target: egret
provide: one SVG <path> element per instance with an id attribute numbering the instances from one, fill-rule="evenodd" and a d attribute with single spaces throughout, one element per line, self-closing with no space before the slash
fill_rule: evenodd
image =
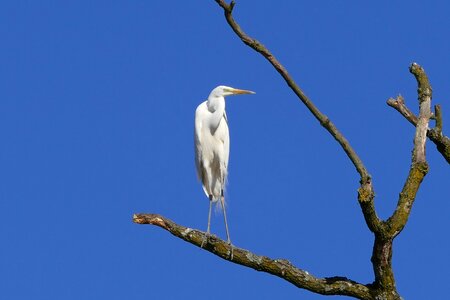
<path id="1" fill-rule="evenodd" d="M 203 189 L 206 195 L 209 199 L 209 209 L 207 231 L 208 236 L 210 233 L 210 225 L 212 204 L 219 201 L 223 212 L 228 244 L 231 244 L 226 215 L 224 194 L 227 175 L 228 171 L 229 149 L 230 144 L 229 131 L 225 109 L 225 96 L 244 94 L 255 94 L 253 91 L 237 89 L 226 86 L 218 86 L 212 90 L 207 100 L 200 104 L 197 108 L 195 114 L 195 160 L 198 179 L 202 182 Z"/>

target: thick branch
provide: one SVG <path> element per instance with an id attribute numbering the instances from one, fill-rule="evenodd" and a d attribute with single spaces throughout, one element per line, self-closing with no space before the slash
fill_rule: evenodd
<path id="1" fill-rule="evenodd" d="M 377 299 L 401 299 L 397 291 L 395 283 L 395 279 L 392 267 L 392 253 L 393 239 L 388 237 L 387 239 L 384 235 L 376 234 L 373 249 L 371 260 L 373 266 L 375 277 L 375 281 L 373 287 L 376 291 Z"/>
<path id="2" fill-rule="evenodd" d="M 417 164 L 413 164 L 410 169 L 408 176 L 401 192 L 399 198 L 396 209 L 392 216 L 386 221 L 388 233 L 388 235 L 394 237 L 399 234 L 406 224 L 408 220 L 411 210 L 413 204 L 417 194 L 420 185 L 428 171 L 428 165 L 425 163 L 421 163 Z"/>
<path id="3" fill-rule="evenodd" d="M 412 157 L 413 164 L 426 164 L 425 148 L 426 142 L 426 135 L 428 127 L 429 120 L 431 116 L 431 105 L 432 89 L 429 83 L 428 78 L 422 67 L 415 63 L 413 63 L 410 68 L 410 72 L 415 76 L 418 83 L 419 105 L 419 114 L 418 121 L 416 127 L 416 132 L 414 142 L 413 159 Z"/>
<path id="4" fill-rule="evenodd" d="M 154 214 L 135 214 L 132 221 L 138 224 L 149 224 L 158 226 L 168 231 L 173 235 L 231 262 L 245 266 L 260 271 L 272 274 L 290 282 L 296 286 L 313 292 L 325 295 L 345 295 L 354 297 L 360 299 L 373 299 L 370 290 L 367 286 L 360 284 L 344 277 L 338 277 L 318 278 L 303 270 L 297 268 L 288 261 L 284 259 L 272 259 L 268 257 L 257 255 L 247 250 L 231 246 L 226 242 L 212 235 L 208 235 L 204 232 L 179 225 L 168 219 L 160 215 Z"/>
<path id="5" fill-rule="evenodd" d="M 435 111 L 436 127 L 432 129 L 427 129 L 427 136 L 436 146 L 438 151 L 441 153 L 448 163 L 450 163 L 450 138 L 442 134 L 442 115 L 440 105 L 435 105 Z M 395 109 L 407 119 L 413 126 L 417 126 L 418 118 L 411 111 L 406 105 L 402 96 L 399 96 L 395 99 L 391 98 L 387 100 L 387 104 Z"/>
<path id="6" fill-rule="evenodd" d="M 436 124 L 435 129 L 436 129 L 438 133 L 442 135 L 442 131 L 443 125 L 441 108 L 440 105 L 435 105 L 435 114 Z"/>
<path id="7" fill-rule="evenodd" d="M 394 237 L 403 229 L 409 217 L 412 206 L 421 183 L 428 171 L 428 166 L 425 155 L 426 138 L 429 120 L 431 116 L 431 107 L 432 89 L 425 72 L 423 68 L 414 62 L 410 67 L 410 71 L 416 78 L 418 85 L 419 115 L 417 119 L 416 131 L 414 139 L 414 146 L 412 156 L 412 161 L 410 171 L 400 195 L 396 209 L 394 213 L 386 222 L 391 236 Z"/>

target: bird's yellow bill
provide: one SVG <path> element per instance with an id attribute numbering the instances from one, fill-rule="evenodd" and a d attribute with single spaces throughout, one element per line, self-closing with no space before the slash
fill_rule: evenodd
<path id="1" fill-rule="evenodd" d="M 233 89 L 231 92 L 234 94 L 255 94 L 255 92 L 249 90 Z"/>

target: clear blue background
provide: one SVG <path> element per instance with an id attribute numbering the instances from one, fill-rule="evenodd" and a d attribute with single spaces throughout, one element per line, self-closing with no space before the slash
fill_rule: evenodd
<path id="1" fill-rule="evenodd" d="M 345 276 L 364 283 L 372 282 L 373 274 L 370 260 L 373 238 L 366 226 L 357 201 L 358 175 L 340 147 L 300 103 L 266 61 L 237 39 L 224 20 L 222 11 L 214 1 L 3 1 L 0 8 L 0 280 L 1 299 L 134 299 L 144 297 L 170 299 L 322 299 L 317 295 L 299 289 L 276 277 L 232 264 L 179 240 L 159 228 L 132 224 L 133 212 L 159 213 L 188 227 L 206 230 L 208 203 L 194 172 L 193 127 L 195 109 L 219 83 L 256 91 L 256 95 L 227 98 L 227 109 L 231 134 L 231 150 L 228 198 L 228 215 L 232 240 L 236 246 L 275 258 L 284 258 L 317 276 Z M 450 6 L 447 1 L 362 1 L 241 1 L 236 4 L 234 15 L 245 31 L 270 48 L 319 108 L 330 117 L 351 142 L 373 176 L 378 214 L 385 219 L 392 213 L 409 168 L 414 128 L 384 101 L 401 93 L 410 108 L 417 112 L 416 82 L 407 67 L 415 60 L 428 72 L 434 91 L 434 102 L 443 104 L 444 129 L 449 135 L 450 109 Z M 429 173 L 421 187 L 406 228 L 395 241 L 393 262 L 398 289 L 405 299 L 443 299 L 449 279 L 450 168 L 432 143 L 428 143 Z M 222 217 L 218 212 L 213 218 L 211 231 L 225 238 Z"/>

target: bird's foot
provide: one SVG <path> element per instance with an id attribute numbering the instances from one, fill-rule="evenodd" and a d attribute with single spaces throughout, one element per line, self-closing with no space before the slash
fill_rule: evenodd
<path id="1" fill-rule="evenodd" d="M 234 255 L 233 257 L 234 246 L 228 238 L 228 240 L 227 242 L 230 247 L 230 252 L 229 250 L 230 255 L 229 257 L 232 262 Z"/>
<path id="2" fill-rule="evenodd" d="M 207 243 L 208 245 L 208 241 L 210 237 L 210 233 L 208 232 L 206 232 L 201 245 L 200 247 L 203 248 Z"/>

